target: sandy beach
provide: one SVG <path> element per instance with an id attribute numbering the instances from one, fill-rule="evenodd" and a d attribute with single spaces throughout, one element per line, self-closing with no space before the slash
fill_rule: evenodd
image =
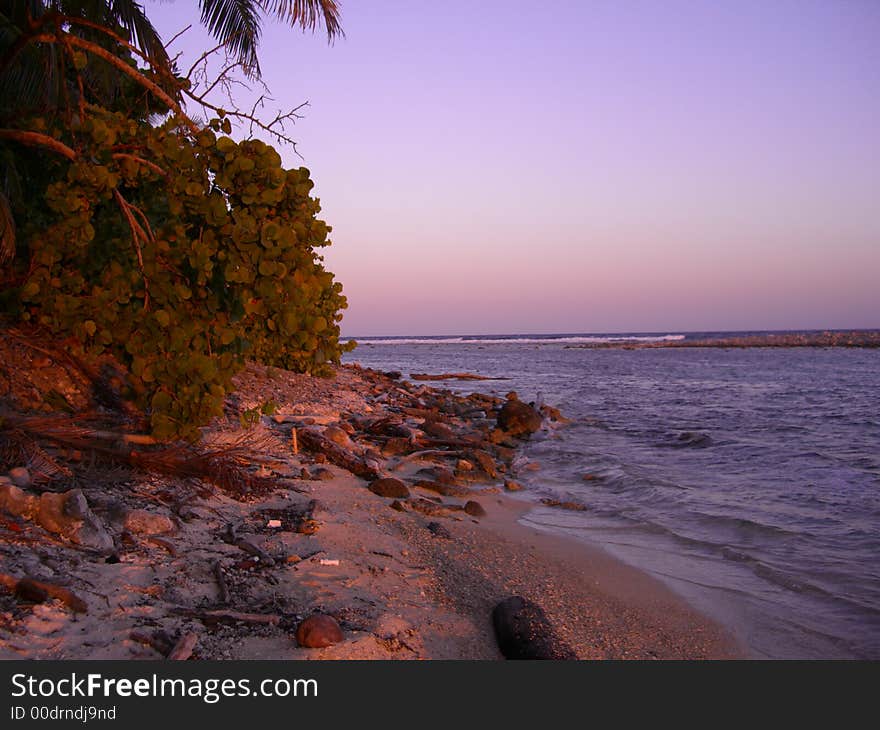
<path id="1" fill-rule="evenodd" d="M 239 378 L 225 418 L 206 429 L 205 442 L 218 447 L 233 444 L 242 465 L 272 487 L 242 498 L 201 480 L 162 476 L 138 470 L 75 466 L 76 481 L 98 526 L 113 543 L 104 551 L 72 541 L 22 510 L 0 511 L 0 560 L 7 587 L 0 586 L 0 657 L 10 659 L 154 659 L 180 652 L 194 659 L 502 659 L 491 622 L 492 609 L 503 599 L 518 594 L 541 606 L 560 639 L 581 659 L 684 659 L 740 657 L 742 653 L 728 634 L 647 575 L 585 545 L 536 531 L 516 521 L 530 506 L 528 493 L 509 494 L 503 486 L 523 466 L 511 441 L 499 439 L 491 399 L 479 396 L 469 399 L 351 366 L 340 367 L 332 379 L 315 378 L 251 365 Z M 362 467 L 406 483 L 410 498 L 381 497 L 367 488 L 371 481 L 337 464 L 339 453 L 304 448 L 306 432 L 329 438 Z M 316 613 L 334 618 L 342 631 L 342 641 L 323 648 L 300 647 L 294 635 L 303 618 Z M 85 611 L 51 595 L 35 597 L 9 583 L 25 577 L 64 590 L 85 602 Z M 239 418 L 271 399 L 278 409 L 245 428 Z M 44 484 L 21 491 L 26 495 L 61 486 Z M 390 434 L 410 432 L 409 447 Z M 9 383 L 4 396 L 14 397 L 16 382 Z"/>

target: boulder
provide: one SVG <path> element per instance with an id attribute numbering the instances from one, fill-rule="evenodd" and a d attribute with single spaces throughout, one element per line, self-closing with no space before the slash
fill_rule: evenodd
<path id="1" fill-rule="evenodd" d="M 497 419 L 498 427 L 510 435 L 518 437 L 527 437 L 540 429 L 543 420 L 541 414 L 529 405 L 518 400 L 508 400 L 501 409 Z"/>
<path id="2" fill-rule="evenodd" d="M 405 483 L 398 479 L 391 477 L 374 480 L 367 488 L 373 493 L 381 497 L 396 499 L 408 499 L 411 493 Z"/>
<path id="3" fill-rule="evenodd" d="M 505 658 L 519 660 L 570 660 L 577 659 L 575 652 L 561 640 L 541 607 L 531 601 L 520 596 L 512 596 L 499 603 L 492 612 L 492 621 L 498 646 Z"/>
<path id="4" fill-rule="evenodd" d="M 299 645 L 306 648 L 322 648 L 334 645 L 344 640 L 343 632 L 335 619 L 325 614 L 316 613 L 303 620 L 299 625 L 296 632 L 296 640 Z"/>

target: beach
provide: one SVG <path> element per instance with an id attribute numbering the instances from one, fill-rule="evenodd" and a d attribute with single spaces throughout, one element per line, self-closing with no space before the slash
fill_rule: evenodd
<path id="1" fill-rule="evenodd" d="M 78 543 L 46 527 L 32 509 L 0 513 L 0 549 L 4 575 L 61 589 L 43 597 L 0 585 L 0 657 L 46 659 L 154 659 L 170 656 L 200 659 L 503 659 L 493 631 L 492 611 L 500 601 L 517 594 L 541 606 L 559 641 L 582 659 L 691 659 L 740 657 L 745 652 L 729 634 L 652 577 L 621 562 L 596 547 L 533 529 L 518 521 L 538 502 L 526 492 L 509 493 L 503 486 L 531 466 L 519 458 L 518 439 L 498 439 L 495 421 L 505 398 L 460 395 L 351 365 L 337 368 L 332 378 L 316 378 L 251 364 L 239 377 L 225 416 L 205 430 L 205 444 L 233 449 L 240 466 L 259 477 L 260 489 L 240 495 L 203 481 L 128 469 L 76 466 L 77 482 L 97 529 L 103 530 L 113 546 Z M 321 648 L 300 647 L 295 632 L 305 618 L 316 614 L 332 618 L 342 630 L 342 640 Z M 378 478 L 394 478 L 406 485 L 409 498 L 382 497 L 368 489 Z M 254 414 L 269 400 L 275 407 L 242 425 L 242 414 Z M 565 429 L 561 415 L 545 410 L 554 428 Z M 5 396 L 14 397 L 16 383 L 9 384 Z"/>

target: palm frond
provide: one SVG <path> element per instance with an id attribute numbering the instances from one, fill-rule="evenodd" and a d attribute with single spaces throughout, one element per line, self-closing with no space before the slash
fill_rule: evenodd
<path id="1" fill-rule="evenodd" d="M 226 43 L 230 53 L 243 63 L 247 71 L 254 76 L 259 76 L 259 67 L 257 51 L 261 34 L 261 7 L 253 0 L 200 0 L 201 21 L 220 43 Z"/>
<path id="2" fill-rule="evenodd" d="M 344 36 L 340 20 L 340 10 L 336 0 L 258 0 L 266 13 L 273 15 L 280 20 L 285 20 L 293 26 L 299 25 L 303 30 L 314 31 L 323 24 L 330 42 L 338 36 Z"/>

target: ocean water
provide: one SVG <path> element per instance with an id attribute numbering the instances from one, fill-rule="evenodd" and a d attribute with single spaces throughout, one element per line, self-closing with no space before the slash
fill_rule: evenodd
<path id="1" fill-rule="evenodd" d="M 402 373 L 468 371 L 508 379 L 499 381 L 437 383 L 457 391 L 518 392 L 521 398 L 558 405 L 573 424 L 543 430 L 526 446 L 523 457 L 540 463 L 540 470 L 519 473 L 536 505 L 523 520 L 534 526 L 594 544 L 659 578 L 699 609 L 726 625 L 755 658 L 880 658 L 880 350 L 813 348 L 779 349 L 574 349 L 571 344 L 601 341 L 606 335 L 365 339 L 345 361 Z M 575 500 L 588 507 L 583 513 L 547 508 L 536 502 L 542 495 Z M 643 339 L 726 336 L 732 333 L 636 335 Z"/>

